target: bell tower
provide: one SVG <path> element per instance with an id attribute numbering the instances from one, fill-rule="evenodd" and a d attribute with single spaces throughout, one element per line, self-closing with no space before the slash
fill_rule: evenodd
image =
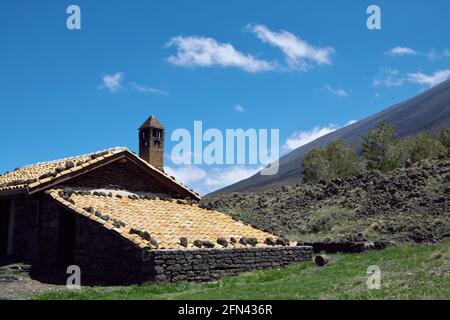
<path id="1" fill-rule="evenodd" d="M 144 160 L 153 166 L 163 171 L 164 153 L 164 128 L 154 115 L 151 115 L 141 126 L 139 129 L 139 154 L 140 158 Z"/>

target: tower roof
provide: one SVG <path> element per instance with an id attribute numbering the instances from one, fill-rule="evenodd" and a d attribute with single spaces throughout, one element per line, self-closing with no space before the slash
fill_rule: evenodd
<path id="1" fill-rule="evenodd" d="M 152 115 L 140 126 L 139 130 L 149 128 L 153 128 L 165 130 L 162 124 L 158 121 L 154 115 Z"/>

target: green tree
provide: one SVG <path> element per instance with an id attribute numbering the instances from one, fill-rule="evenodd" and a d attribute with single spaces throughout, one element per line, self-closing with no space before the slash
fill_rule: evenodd
<path id="1" fill-rule="evenodd" d="M 302 173 L 304 181 L 309 182 L 327 181 L 330 173 L 329 162 L 327 158 L 325 149 L 321 148 L 311 149 L 306 155 L 302 162 L 303 171 Z"/>
<path id="2" fill-rule="evenodd" d="M 353 149 L 345 144 L 341 139 L 330 143 L 324 148 L 311 149 L 306 155 L 302 163 L 303 169 L 303 179 L 308 182 L 330 181 L 336 178 L 341 177 L 356 175 L 363 171 L 364 167 L 360 160 Z"/>
<path id="3" fill-rule="evenodd" d="M 368 169 L 375 169 L 384 171 L 388 171 L 400 166 L 397 158 L 393 156 L 392 149 L 398 142 L 393 138 L 396 132 L 395 128 L 389 126 L 386 121 L 383 120 L 378 123 L 376 128 L 369 129 L 366 135 L 363 136 L 361 145 L 362 155 L 366 161 Z"/>
<path id="4" fill-rule="evenodd" d="M 407 162 L 411 162 L 411 149 L 410 144 L 408 139 L 399 139 L 393 141 L 388 151 L 388 154 L 386 162 L 386 171 L 391 170 L 399 167 L 403 167 L 407 165 Z"/>
<path id="5" fill-rule="evenodd" d="M 439 135 L 439 140 L 444 147 L 446 148 L 446 152 L 449 157 L 450 155 L 450 127 L 443 128 Z"/>
<path id="6" fill-rule="evenodd" d="M 331 142 L 326 149 L 327 158 L 330 163 L 331 175 L 333 177 L 342 177 L 356 175 L 363 171 L 364 167 L 353 148 L 350 147 L 341 140 Z"/>
<path id="7" fill-rule="evenodd" d="M 445 146 L 443 145 L 438 137 L 428 132 L 422 132 L 418 134 L 405 140 L 407 147 L 407 151 L 408 157 L 413 163 L 424 159 L 433 158 L 438 156 L 446 152 Z"/>

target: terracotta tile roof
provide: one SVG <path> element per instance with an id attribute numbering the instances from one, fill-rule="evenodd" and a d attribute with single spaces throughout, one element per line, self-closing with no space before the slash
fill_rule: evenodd
<path id="1" fill-rule="evenodd" d="M 0 175 L 0 191 L 19 189 L 23 188 L 28 190 L 37 188 L 43 185 L 50 184 L 54 181 L 57 182 L 59 178 L 68 177 L 81 173 L 85 168 L 93 166 L 121 154 L 125 155 L 136 163 L 149 170 L 165 182 L 170 184 L 171 186 L 179 189 L 193 198 L 200 199 L 197 194 L 165 173 L 149 164 L 132 153 L 125 148 L 115 148 L 79 156 L 63 159 L 29 165 Z"/>
<path id="2" fill-rule="evenodd" d="M 17 169 L 11 172 L 7 172 L 0 176 L 0 190 L 6 190 L 22 188 L 39 184 L 63 175 L 70 172 L 73 172 L 81 168 L 99 161 L 99 159 L 103 159 L 125 150 L 124 148 L 116 148 L 108 150 L 93 153 L 74 157 L 29 165 Z"/>
<path id="3" fill-rule="evenodd" d="M 72 211 L 87 217 L 120 234 L 142 248 L 155 249 L 170 249 L 195 248 L 194 240 L 206 241 L 202 245 L 209 248 L 213 243 L 216 248 L 224 247 L 218 244 L 218 238 L 226 238 L 229 247 L 244 247 L 244 244 L 239 243 L 242 237 L 244 243 L 258 240 L 257 246 L 266 246 L 265 241 L 269 237 L 275 240 L 275 236 L 234 220 L 229 216 L 222 213 L 201 208 L 196 204 L 187 202 L 183 200 L 166 199 L 147 193 L 134 194 L 126 191 L 108 190 L 93 190 L 53 189 L 46 192 L 54 199 Z M 187 246 L 183 246 L 181 238 L 187 238 Z M 237 243 L 232 245 L 232 238 L 236 238 Z"/>

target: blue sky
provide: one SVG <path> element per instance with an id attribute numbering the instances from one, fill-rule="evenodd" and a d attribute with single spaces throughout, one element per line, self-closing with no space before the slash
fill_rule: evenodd
<path id="1" fill-rule="evenodd" d="M 5 0 L 0 2 L 0 106 L 1 110 L 0 125 L 1 145 L 0 172 L 31 163 L 81 154 L 116 146 L 124 146 L 137 151 L 137 128 L 151 114 L 155 114 L 167 129 L 166 150 L 169 155 L 171 150 L 170 133 L 177 128 L 193 129 L 193 120 L 202 120 L 204 128 L 279 128 L 283 152 L 352 121 L 361 119 L 427 89 L 450 76 L 449 2 L 444 0 L 428 1 L 344 1 L 281 1 L 17 1 Z M 166 157 L 167 170 L 200 192 L 205 193 L 246 177 L 256 170 L 257 166 L 176 166 Z M 382 14 L 382 30 L 368 30 L 366 26 L 366 9 L 371 4 L 379 4 Z M 66 25 L 66 9 L 71 3 L 81 7 L 81 30 L 67 30 Z"/>

